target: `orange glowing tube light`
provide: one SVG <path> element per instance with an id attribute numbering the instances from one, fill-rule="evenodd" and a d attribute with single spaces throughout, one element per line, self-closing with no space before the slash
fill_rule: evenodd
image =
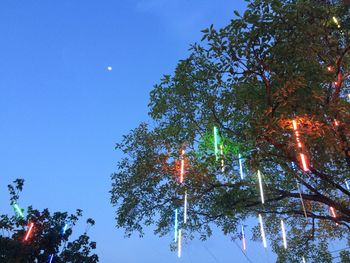
<path id="1" fill-rule="evenodd" d="M 336 212 L 334 208 L 335 207 L 330 207 L 330 212 L 331 216 L 335 219 L 337 218 Z M 337 226 L 340 224 L 336 223 Z"/>
<path id="2" fill-rule="evenodd" d="M 332 217 L 335 218 L 337 217 L 334 207 L 330 207 L 330 212 Z"/>
<path id="3" fill-rule="evenodd" d="M 306 158 L 304 154 L 302 153 L 300 153 L 300 157 L 302 162 L 303 168 L 303 169 L 305 172 L 309 170 L 308 167 L 306 160 Z"/>
<path id="4" fill-rule="evenodd" d="M 295 120 L 292 121 L 293 126 L 293 130 L 294 130 L 297 143 L 299 149 L 300 148 L 301 150 L 302 146 L 300 139 L 300 135 L 298 129 L 297 121 Z M 304 172 L 309 171 L 309 169 L 307 163 L 306 157 L 304 153 L 300 153 L 300 158 L 303 168 Z"/>
<path id="5" fill-rule="evenodd" d="M 29 238 L 31 233 L 34 226 L 34 223 L 31 223 L 28 230 L 24 240 L 27 241 Z"/>
<path id="6" fill-rule="evenodd" d="M 296 132 L 297 130 L 297 125 L 296 120 L 294 120 L 292 121 L 293 125 L 293 128 Z"/>

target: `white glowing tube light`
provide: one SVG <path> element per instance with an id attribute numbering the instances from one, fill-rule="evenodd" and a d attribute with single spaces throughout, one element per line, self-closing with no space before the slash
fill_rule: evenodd
<path id="1" fill-rule="evenodd" d="M 263 220 L 261 214 L 259 214 L 260 229 L 261 233 L 262 240 L 264 248 L 267 248 L 267 245 L 265 233 L 263 224 Z"/>
<path id="2" fill-rule="evenodd" d="M 283 243 L 284 249 L 287 249 L 287 245 L 286 232 L 284 222 L 285 221 L 281 220 L 281 227 L 282 233 Z"/>
<path id="3" fill-rule="evenodd" d="M 265 202 L 263 188 L 261 174 L 259 169 L 258 171 L 258 176 L 259 184 L 261 199 L 262 204 L 266 203 Z"/>

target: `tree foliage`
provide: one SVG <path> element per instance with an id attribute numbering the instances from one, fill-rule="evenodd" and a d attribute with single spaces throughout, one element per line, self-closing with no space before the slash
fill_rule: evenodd
<path id="1" fill-rule="evenodd" d="M 165 75 L 159 84 L 155 85 L 150 95 L 150 115 L 155 123 L 151 125 L 143 123 L 128 134 L 117 146 L 126 156 L 119 162 L 117 172 L 112 175 L 111 201 L 117 208 L 116 218 L 118 226 L 125 228 L 127 236 L 136 230 L 143 234 L 143 225 L 155 225 L 157 234 L 164 235 L 172 231 L 173 209 L 182 207 L 185 190 L 189 195 L 188 223 L 182 226 L 190 237 L 197 232 L 204 239 L 210 236 L 213 224 L 234 238 L 239 238 L 239 227 L 245 220 L 262 214 L 266 223 L 268 236 L 272 247 L 278 256 L 278 262 L 300 262 L 303 255 L 310 262 L 331 262 L 332 256 L 328 249 L 329 241 L 344 240 L 348 243 L 350 226 L 349 190 L 345 185 L 350 176 L 350 90 L 349 86 L 350 66 L 350 11 L 347 1 L 309 0 L 251 0 L 243 14 L 235 13 L 236 17 L 224 28 L 216 29 L 212 26 L 203 31 L 202 43 L 196 43 L 191 46 L 189 57 L 179 62 L 173 75 Z M 224 172 L 214 154 L 212 132 L 213 126 L 217 126 L 224 146 Z M 293 120 L 297 121 L 303 152 L 307 158 L 308 172 L 303 171 L 302 161 L 293 129 Z M 179 184 L 178 179 L 179 172 L 178 163 L 182 149 L 186 149 L 186 178 L 184 184 Z M 258 169 L 262 172 L 266 199 L 265 205 L 261 205 L 256 173 Z M 282 218 L 286 224 L 288 233 L 288 250 L 282 249 L 280 222 Z M 245 180 L 239 177 L 238 152 L 244 157 Z M 254 239 L 261 239 L 256 225 Z M 303 209 L 300 194 L 304 203 Z M 343 253 L 342 258 L 348 257 Z"/>
<path id="2" fill-rule="evenodd" d="M 99 261 L 97 255 L 92 252 L 96 247 L 96 243 L 91 241 L 86 232 L 72 240 L 73 228 L 77 223 L 82 214 L 82 210 L 77 209 L 75 214 L 69 214 L 66 212 L 60 212 L 50 213 L 48 209 L 41 211 L 35 209 L 31 206 L 28 207 L 26 213 L 18 206 L 19 192 L 23 190 L 24 179 L 16 179 L 13 184 L 8 186 L 10 194 L 10 202 L 12 206 L 17 205 L 18 208 L 12 216 L 4 214 L 0 215 L 0 228 L 1 232 L 0 239 L 0 262 L 18 263 L 48 262 L 53 254 L 52 262 L 59 263 L 79 263 L 83 262 L 90 263 L 95 263 Z M 27 240 L 25 240 L 29 227 L 27 227 L 33 222 L 33 227 Z M 89 218 L 87 221 L 87 228 L 95 224 L 94 220 Z"/>

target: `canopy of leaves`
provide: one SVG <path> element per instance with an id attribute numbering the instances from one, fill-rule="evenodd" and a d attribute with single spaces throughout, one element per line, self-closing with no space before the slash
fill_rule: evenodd
<path id="1" fill-rule="evenodd" d="M 15 263 L 49 262 L 52 255 L 53 257 L 52 262 L 59 263 L 82 263 L 80 262 L 93 263 L 98 262 L 98 256 L 92 252 L 96 247 L 96 243 L 91 241 L 86 232 L 79 236 L 74 240 L 70 240 L 73 233 L 73 228 L 77 223 L 82 214 L 82 210 L 77 209 L 76 213 L 70 215 L 66 212 L 56 212 L 51 214 L 47 208 L 41 211 L 28 207 L 26 213 L 18 206 L 18 210 L 11 216 L 4 214 L 0 215 L 0 262 Z M 12 206 L 16 205 L 19 198 L 19 192 L 23 190 L 23 179 L 16 179 L 13 185 L 8 186 L 11 198 L 10 199 Z M 28 233 L 29 225 L 33 222 L 33 227 L 27 240 L 24 239 Z M 88 218 L 87 225 L 89 227 L 95 224 L 94 220 Z"/>
<path id="2" fill-rule="evenodd" d="M 345 185 L 350 176 L 350 89 L 349 85 L 350 67 L 350 10 L 346 1 L 310 0 L 250 0 L 244 14 L 239 14 L 225 27 L 218 30 L 211 26 L 203 31 L 202 43 L 192 45 L 189 57 L 180 61 L 173 75 L 164 77 L 150 94 L 149 113 L 155 124 L 151 127 L 144 123 L 129 133 L 117 146 L 126 156 L 118 165 L 118 171 L 112 175 L 111 203 L 117 208 L 116 218 L 118 226 L 125 228 L 127 236 L 138 230 L 142 236 L 143 225 L 155 225 L 157 234 L 164 235 L 172 231 L 173 209 L 182 207 L 187 190 L 189 205 L 187 224 L 181 225 L 190 239 L 193 233 L 200 233 L 203 240 L 211 235 L 211 226 L 215 225 L 234 238 L 238 238 L 240 226 L 246 219 L 263 215 L 273 250 L 278 254 L 278 262 L 301 262 L 302 255 L 310 262 L 331 262 L 332 257 L 328 250 L 329 241 L 342 239 L 348 242 L 350 226 L 350 191 Z M 217 160 L 214 151 L 212 130 L 214 126 L 218 127 L 224 154 Z M 183 184 L 179 183 L 179 163 L 182 149 L 186 149 L 186 176 Z M 262 172 L 265 192 L 265 204 L 261 205 L 256 173 L 258 169 Z M 288 250 L 282 249 L 280 222 L 281 218 L 286 223 L 288 234 Z M 245 179 L 241 179 L 239 174 L 238 153 L 244 158 Z M 293 119 L 297 124 L 301 146 L 299 147 L 293 127 Z M 306 157 L 308 171 L 304 172 L 300 153 Z M 257 226 L 253 238 L 260 239 Z M 221 159 L 225 166 L 222 171 Z"/>

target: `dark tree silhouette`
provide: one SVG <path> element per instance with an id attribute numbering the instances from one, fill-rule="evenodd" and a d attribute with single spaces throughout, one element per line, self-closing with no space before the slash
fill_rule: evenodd
<path id="1" fill-rule="evenodd" d="M 82 214 L 82 210 L 77 209 L 75 214 L 69 214 L 66 212 L 58 212 L 50 213 L 48 209 L 44 209 L 43 211 L 39 211 L 30 206 L 25 211 L 20 208 L 18 204 L 19 194 L 23 189 L 24 179 L 16 179 L 13 184 L 8 186 L 10 194 L 10 203 L 14 209 L 14 215 L 0 215 L 0 262 L 13 263 L 31 263 L 35 262 L 42 263 L 48 262 L 57 263 L 94 263 L 99 261 L 97 255 L 92 252 L 96 247 L 96 243 L 91 241 L 86 232 L 79 236 L 74 240 L 70 240 L 73 233 L 73 228 L 77 223 Z M 87 229 L 95 224 L 94 219 L 87 219 Z"/>

